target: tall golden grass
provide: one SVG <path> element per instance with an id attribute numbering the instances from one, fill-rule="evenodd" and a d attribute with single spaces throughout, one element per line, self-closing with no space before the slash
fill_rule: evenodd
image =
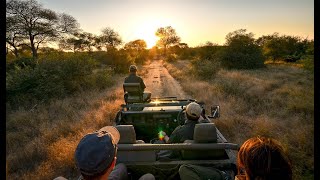
<path id="1" fill-rule="evenodd" d="M 41 104 L 37 105 L 35 109 L 20 109 L 14 111 L 7 107 L 6 132 L 6 146 L 7 174 L 8 179 L 52 179 L 59 176 L 63 176 L 69 179 L 75 179 L 79 176 L 74 163 L 74 152 L 77 145 L 81 138 L 86 134 L 107 125 L 111 125 L 118 110 L 123 101 L 122 83 L 125 76 L 121 75 L 117 75 L 113 77 L 118 83 L 109 89 L 102 91 L 97 90 L 86 92 L 82 92 L 70 97 L 60 100 L 54 100 L 47 105 Z"/>
<path id="2" fill-rule="evenodd" d="M 254 136 L 265 136 L 272 137 L 282 142 L 288 152 L 293 164 L 294 179 L 313 179 L 314 173 L 314 105 L 314 91 L 313 74 L 299 67 L 295 66 L 267 64 L 267 68 L 254 70 L 220 70 L 214 79 L 205 81 L 201 81 L 192 74 L 192 67 L 188 61 L 177 61 L 177 62 L 165 65 L 169 71 L 175 78 L 179 80 L 185 91 L 195 99 L 205 102 L 208 110 L 210 105 L 217 104 L 221 106 L 221 117 L 215 121 L 219 129 L 226 137 L 231 142 L 241 144 L 247 139 Z"/>

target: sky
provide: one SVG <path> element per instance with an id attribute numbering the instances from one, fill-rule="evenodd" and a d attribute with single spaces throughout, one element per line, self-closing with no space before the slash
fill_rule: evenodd
<path id="1" fill-rule="evenodd" d="M 110 27 L 119 33 L 124 43 L 138 39 L 144 39 L 147 43 L 148 48 L 152 47 L 158 39 L 155 35 L 156 30 L 160 27 L 172 26 L 176 31 L 182 42 L 186 43 L 191 47 L 203 44 L 208 41 L 218 44 L 223 45 L 227 34 L 239 29 L 244 29 L 255 34 L 255 38 L 277 32 L 281 35 L 292 35 L 310 39 L 314 38 L 314 0 L 38 0 L 44 7 L 59 13 L 66 13 L 76 18 L 83 30 L 97 35 L 101 34 L 101 30 L 106 27 Z"/>

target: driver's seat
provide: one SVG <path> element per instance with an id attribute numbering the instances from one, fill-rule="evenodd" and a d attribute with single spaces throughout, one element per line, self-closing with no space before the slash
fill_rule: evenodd
<path id="1" fill-rule="evenodd" d="M 140 83 L 125 83 L 123 84 L 124 94 L 125 92 L 124 97 L 126 103 L 136 103 L 143 102 L 143 90 L 141 88 Z"/>
<path id="2" fill-rule="evenodd" d="M 150 101 L 151 97 L 151 93 L 147 92 L 144 92 L 142 88 L 141 87 L 140 83 L 125 83 L 123 84 L 124 94 L 124 99 L 127 104 L 136 103 L 146 102 Z"/>

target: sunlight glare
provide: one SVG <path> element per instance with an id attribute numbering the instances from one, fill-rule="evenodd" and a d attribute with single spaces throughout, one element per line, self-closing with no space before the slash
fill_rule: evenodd
<path id="1" fill-rule="evenodd" d="M 157 27 L 153 27 L 146 25 L 148 24 L 146 24 L 142 26 L 136 31 L 135 36 L 139 38 L 139 39 L 143 39 L 146 42 L 147 46 L 148 49 L 154 47 L 158 39 L 159 38 L 155 36 L 156 28 Z"/>

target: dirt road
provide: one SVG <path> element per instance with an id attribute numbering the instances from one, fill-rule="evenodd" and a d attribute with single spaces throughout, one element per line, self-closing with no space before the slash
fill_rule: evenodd
<path id="1" fill-rule="evenodd" d="M 154 60 L 148 65 L 143 68 L 147 68 L 148 72 L 148 73 L 143 76 L 142 76 L 147 87 L 145 91 L 148 91 L 152 93 L 152 97 L 163 97 L 174 96 L 181 99 L 186 98 L 190 98 L 183 90 L 180 85 L 178 81 L 177 81 L 170 75 L 168 71 L 163 65 L 163 64 L 162 60 Z"/>

